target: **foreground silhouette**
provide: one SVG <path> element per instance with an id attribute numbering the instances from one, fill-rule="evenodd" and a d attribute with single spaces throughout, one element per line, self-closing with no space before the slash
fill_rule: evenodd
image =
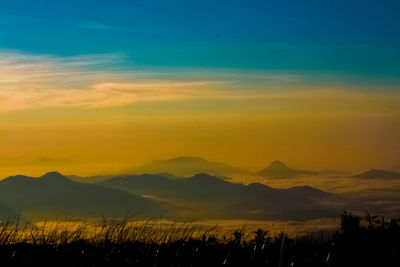
<path id="1" fill-rule="evenodd" d="M 151 228 L 143 228 L 133 236 L 129 231 L 129 225 L 125 222 L 111 222 L 109 226 L 104 225 L 98 234 L 86 239 L 82 230 L 52 232 L 47 234 L 30 232 L 24 242 L 17 242 L 15 238 L 18 234 L 17 226 L 9 224 L 3 222 L 0 229 L 0 255 L 3 266 L 138 266 L 217 266 L 221 265 L 242 266 L 303 266 L 307 267 L 318 266 L 398 266 L 398 260 L 400 256 L 400 228 L 396 220 L 386 221 L 382 218 L 368 214 L 363 218 L 344 212 L 341 219 L 341 229 L 333 234 L 327 235 L 315 234 L 294 238 L 289 238 L 283 233 L 271 237 L 268 232 L 259 229 L 246 238 L 244 232 L 240 230 L 234 232 L 227 236 L 217 236 L 211 232 L 206 232 L 199 236 L 194 236 L 189 227 L 174 236 L 166 228 L 162 231 L 149 233 Z"/>

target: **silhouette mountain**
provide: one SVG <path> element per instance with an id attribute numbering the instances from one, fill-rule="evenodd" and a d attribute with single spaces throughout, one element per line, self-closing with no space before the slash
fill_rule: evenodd
<path id="1" fill-rule="evenodd" d="M 167 173 L 176 176 L 191 176 L 197 173 L 201 172 L 205 172 L 214 175 L 228 176 L 231 175 L 243 174 L 247 171 L 221 163 L 213 162 L 197 157 L 177 157 L 166 160 L 156 160 L 137 167 L 130 168 L 121 172 L 121 173 L 126 174 L 137 174 L 150 173 L 154 174 L 159 173 Z"/>
<path id="2" fill-rule="evenodd" d="M 375 169 L 371 169 L 361 174 L 350 176 L 354 178 L 375 179 L 400 179 L 400 173 L 398 173 L 390 171 Z"/>
<path id="3" fill-rule="evenodd" d="M 207 174 L 202 173 L 186 179 L 170 179 L 164 176 L 147 174 L 141 175 L 129 175 L 116 177 L 99 183 L 101 185 L 123 190 L 139 195 L 143 195 L 159 201 L 169 208 L 174 209 L 182 216 L 186 216 L 225 219 L 249 219 L 262 220 L 285 219 L 300 220 L 324 217 L 337 216 L 337 212 L 320 202 L 335 199 L 336 195 L 328 193 L 309 187 L 298 187 L 286 189 L 276 189 L 257 183 L 247 185 L 232 183 Z"/>
<path id="4" fill-rule="evenodd" d="M 129 193 L 124 191 L 91 184 L 86 184 L 75 182 L 56 172 L 52 172 L 46 174 L 39 178 L 30 177 L 19 175 L 6 178 L 0 182 L 0 202 L 11 209 L 18 210 L 25 216 L 65 217 L 74 216 L 97 216 L 101 215 L 110 216 L 122 216 L 129 212 L 136 213 L 142 215 L 160 215 L 163 210 L 157 203 Z"/>
<path id="5" fill-rule="evenodd" d="M 53 172 L 49 172 L 40 177 L 42 181 L 42 182 L 59 183 L 68 183 L 69 180 L 66 177 L 55 171 Z"/>
<path id="6" fill-rule="evenodd" d="M 260 171 L 257 175 L 270 178 L 292 178 L 303 175 L 317 175 L 318 173 L 313 171 L 303 170 L 298 170 L 290 168 L 280 161 L 279 160 L 275 160 L 266 168 Z"/>

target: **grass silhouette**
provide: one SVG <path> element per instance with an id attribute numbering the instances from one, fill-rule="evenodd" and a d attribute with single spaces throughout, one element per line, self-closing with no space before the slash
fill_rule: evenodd
<path id="1" fill-rule="evenodd" d="M 222 265 L 239 266 L 302 266 L 306 267 L 321 266 L 399 266 L 400 254 L 400 228 L 397 220 L 393 219 L 389 221 L 366 213 L 364 218 L 345 212 L 341 218 L 340 230 L 328 235 L 311 233 L 301 236 L 291 237 L 284 233 L 272 234 L 262 229 L 246 234 L 244 228 L 228 233 L 220 232 L 217 228 L 201 229 L 189 222 L 183 225 L 169 224 L 162 225 L 153 220 L 149 220 L 139 223 L 132 223 L 130 217 L 118 220 L 109 220 L 104 218 L 102 222 L 94 225 L 70 222 L 50 222 L 38 225 L 26 221 L 22 226 L 18 219 L 14 221 L 7 220 L 0 223 L 0 254 L 2 266 L 208 266 L 218 266 Z"/>

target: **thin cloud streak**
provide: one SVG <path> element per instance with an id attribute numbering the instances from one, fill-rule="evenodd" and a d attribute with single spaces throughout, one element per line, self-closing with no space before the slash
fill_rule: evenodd
<path id="1" fill-rule="evenodd" d="M 116 65 L 121 62 L 121 55 L 117 54 L 99 55 L 89 55 L 65 58 L 44 55 L 42 56 L 25 54 L 14 52 L 0 52 L 0 112 L 49 107 L 79 107 L 88 108 L 122 106 L 139 102 L 163 101 L 190 98 L 210 94 L 209 85 L 213 81 L 186 81 L 182 82 L 150 78 L 147 72 L 144 79 L 141 72 L 107 70 L 108 66 Z"/>
<path id="2" fill-rule="evenodd" d="M 276 73 L 268 73 L 233 70 L 197 70 L 189 69 L 180 71 L 149 69 L 123 69 L 124 55 L 119 54 L 84 55 L 72 57 L 61 57 L 30 54 L 13 51 L 0 51 L 0 113 L 41 108 L 100 108 L 124 106 L 142 102 L 160 102 L 164 101 L 209 99 L 234 100 L 265 99 L 276 100 L 281 99 L 311 99 L 316 103 L 332 98 L 347 99 L 356 99 L 360 97 L 375 98 L 381 94 L 377 92 L 367 92 L 359 90 L 359 88 L 330 85 L 320 86 L 310 86 L 308 83 L 312 76 L 304 74 Z M 397 92 L 391 92 L 392 97 L 398 98 Z"/>
<path id="3" fill-rule="evenodd" d="M 106 30 L 112 29 L 112 27 L 108 25 L 94 21 L 85 21 L 78 24 L 79 27 L 87 29 L 91 29 Z"/>
<path id="4" fill-rule="evenodd" d="M 13 16 L 1 15 L 0 18 L 0 25 L 12 25 L 19 24 L 30 23 L 38 21 L 38 19 L 30 17 L 24 16 Z"/>

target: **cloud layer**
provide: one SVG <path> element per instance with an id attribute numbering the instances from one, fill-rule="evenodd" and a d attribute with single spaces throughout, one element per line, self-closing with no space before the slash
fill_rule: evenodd
<path id="1" fill-rule="evenodd" d="M 264 105 L 296 107 L 300 103 L 316 106 L 332 106 L 335 110 L 338 105 L 333 105 L 332 101 L 338 104 L 348 102 L 353 104 L 345 110 L 355 109 L 360 99 L 367 99 L 371 100 L 379 98 L 391 99 L 400 97 L 396 91 L 364 90 L 347 85 L 340 84 L 341 80 L 328 77 L 324 80 L 339 80 L 338 84 L 324 83 L 320 74 L 306 73 L 292 73 L 264 72 L 247 70 L 199 69 L 168 69 L 146 68 L 140 69 L 125 66 L 125 57 L 121 54 L 108 54 L 86 55 L 70 57 L 30 54 L 13 51 L 0 51 L 0 113 L 41 108 L 62 108 L 66 107 L 81 108 L 98 108 L 122 106 L 143 102 L 155 102 L 194 99 L 269 99 Z"/>
<path id="2" fill-rule="evenodd" d="M 34 55 L 8 51 L 0 53 L 0 112 L 45 107 L 81 107 L 85 108 L 106 107 L 125 105 L 143 101 L 162 101 L 197 97 L 209 94 L 209 85 L 216 82 L 200 80 L 178 81 L 157 78 L 155 74 L 136 71 L 117 70 L 112 66 L 117 66 L 122 60 L 122 56 L 118 54 L 94 55 L 89 55 L 73 57 L 58 57 L 43 55 Z"/>

